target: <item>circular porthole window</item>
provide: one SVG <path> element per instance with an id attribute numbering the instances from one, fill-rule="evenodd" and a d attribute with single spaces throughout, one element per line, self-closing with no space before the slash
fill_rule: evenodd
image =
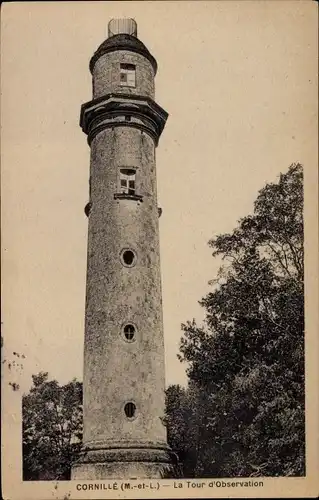
<path id="1" fill-rule="evenodd" d="M 124 249 L 121 253 L 121 260 L 123 265 L 127 267 L 132 267 L 135 265 L 136 261 L 136 255 L 134 251 L 130 249 Z"/>
<path id="2" fill-rule="evenodd" d="M 124 337 L 127 342 L 131 342 L 135 341 L 136 335 L 136 328 L 133 324 L 129 323 L 124 326 L 123 331 Z"/>
<path id="3" fill-rule="evenodd" d="M 124 409 L 125 414 L 128 419 L 133 419 L 136 413 L 136 406 L 133 402 L 129 402 L 125 404 Z"/>

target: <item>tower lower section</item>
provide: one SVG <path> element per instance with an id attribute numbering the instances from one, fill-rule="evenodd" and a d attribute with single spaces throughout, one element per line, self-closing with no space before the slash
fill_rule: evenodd
<path id="1" fill-rule="evenodd" d="M 130 443 L 126 448 L 123 443 L 122 448 L 102 448 L 84 447 L 78 460 L 72 467 L 71 480 L 92 480 L 115 479 L 125 479 L 162 478 L 170 476 L 174 467 L 173 463 L 176 462 L 175 455 L 167 445 L 159 448 L 145 448 Z"/>

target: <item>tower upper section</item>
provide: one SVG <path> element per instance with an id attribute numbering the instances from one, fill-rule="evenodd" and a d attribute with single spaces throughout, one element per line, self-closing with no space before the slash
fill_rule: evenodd
<path id="1" fill-rule="evenodd" d="M 90 68 L 93 78 L 93 99 L 109 93 L 119 93 L 146 96 L 154 99 L 154 79 L 157 69 L 157 64 L 155 59 L 146 47 L 137 37 L 137 26 L 135 21 L 131 19 L 113 19 L 109 22 L 108 29 L 109 37 L 99 46 L 90 61 Z"/>
<path id="2" fill-rule="evenodd" d="M 90 61 L 90 69 L 92 74 L 93 92 L 93 99 L 82 105 L 81 110 L 80 124 L 83 130 L 88 136 L 89 145 L 95 136 L 107 128 L 124 127 L 132 127 L 150 135 L 154 139 L 156 147 L 168 116 L 167 112 L 154 101 L 155 88 L 154 81 L 157 68 L 156 61 L 144 44 L 137 37 L 137 25 L 133 19 L 112 19 L 108 26 L 109 37 L 99 46 Z"/>

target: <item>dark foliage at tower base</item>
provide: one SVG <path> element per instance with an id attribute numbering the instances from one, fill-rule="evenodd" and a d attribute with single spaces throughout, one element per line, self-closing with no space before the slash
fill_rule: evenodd
<path id="1" fill-rule="evenodd" d="M 198 326 L 194 320 L 181 326 L 184 332 L 180 348 L 180 359 L 189 363 L 188 373 L 189 385 L 187 390 L 175 385 L 168 388 L 166 396 L 166 415 L 169 443 L 178 453 L 184 469 L 184 477 L 275 476 L 305 476 L 304 327 L 303 243 L 303 173 L 301 164 L 292 164 L 286 174 L 281 174 L 278 183 L 268 184 L 260 191 L 255 202 L 253 215 L 243 218 L 232 234 L 220 235 L 209 242 L 215 256 L 221 257 L 222 263 L 217 279 L 211 280 L 212 291 L 200 302 L 207 312 L 204 326 Z"/>
<path id="2" fill-rule="evenodd" d="M 48 373 L 41 372 L 37 375 L 33 375 L 33 385 L 29 393 L 23 396 L 22 405 L 23 429 L 23 480 L 70 480 L 72 462 L 76 459 L 82 442 L 82 383 L 74 380 L 61 387 L 56 380 L 48 381 Z"/>

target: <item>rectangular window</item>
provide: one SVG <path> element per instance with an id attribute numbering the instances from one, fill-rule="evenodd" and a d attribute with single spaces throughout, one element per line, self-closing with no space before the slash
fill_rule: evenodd
<path id="1" fill-rule="evenodd" d="M 121 63 L 120 66 L 120 83 L 122 86 L 135 87 L 136 85 L 136 69 L 135 65 L 131 64 Z"/>
<path id="2" fill-rule="evenodd" d="M 128 194 L 132 195 L 136 194 L 136 170 L 134 169 L 122 168 L 120 170 L 120 192 L 124 194 Z"/>

